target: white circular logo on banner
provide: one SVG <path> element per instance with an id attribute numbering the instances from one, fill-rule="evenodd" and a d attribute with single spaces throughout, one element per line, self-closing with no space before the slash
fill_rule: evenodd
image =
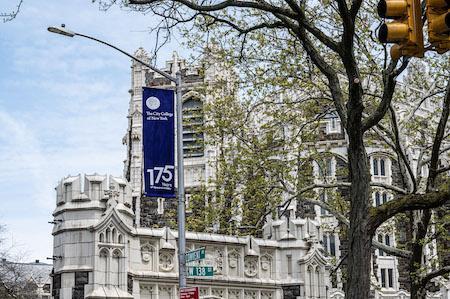
<path id="1" fill-rule="evenodd" d="M 160 106 L 160 100 L 158 98 L 151 96 L 153 97 L 149 97 L 146 101 L 146 105 L 149 109 L 154 110 L 158 109 Z"/>

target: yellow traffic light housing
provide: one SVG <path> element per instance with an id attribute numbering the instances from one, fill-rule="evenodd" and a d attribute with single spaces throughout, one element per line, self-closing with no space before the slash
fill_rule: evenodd
<path id="1" fill-rule="evenodd" d="M 450 0 L 426 0 L 426 13 L 428 22 L 428 26 L 429 40 L 432 45 L 438 53 L 444 53 L 450 49 Z"/>
<path id="2" fill-rule="evenodd" d="M 394 60 L 404 56 L 424 57 L 423 35 L 422 28 L 420 0 L 380 0 L 377 9 L 380 17 L 395 20 L 392 22 L 383 24 L 380 28 L 379 33 L 379 40 L 383 43 L 396 43 L 391 49 L 391 56 Z"/>

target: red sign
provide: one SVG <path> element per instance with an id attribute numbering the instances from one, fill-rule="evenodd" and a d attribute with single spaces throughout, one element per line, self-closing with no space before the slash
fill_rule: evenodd
<path id="1" fill-rule="evenodd" d="M 199 288 L 197 287 L 189 287 L 187 288 L 181 288 L 180 291 L 180 299 L 199 299 Z"/>

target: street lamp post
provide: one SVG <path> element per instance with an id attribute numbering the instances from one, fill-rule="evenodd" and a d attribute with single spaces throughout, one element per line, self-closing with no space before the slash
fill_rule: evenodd
<path id="1" fill-rule="evenodd" d="M 48 27 L 48 31 L 54 33 L 70 37 L 79 36 L 98 42 L 114 49 L 156 72 L 171 81 L 175 83 L 176 102 L 177 138 L 177 159 L 178 207 L 178 248 L 179 270 L 179 288 L 186 288 L 186 267 L 185 254 L 186 250 L 185 227 L 185 213 L 184 190 L 184 168 L 183 157 L 182 106 L 182 78 L 180 70 L 176 73 L 176 78 L 163 71 L 158 69 L 115 46 L 103 41 L 90 36 L 71 31 L 65 28 L 64 24 L 59 27 Z"/>

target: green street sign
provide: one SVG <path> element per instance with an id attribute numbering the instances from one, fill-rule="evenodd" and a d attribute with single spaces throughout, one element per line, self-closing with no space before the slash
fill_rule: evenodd
<path id="1" fill-rule="evenodd" d="M 187 271 L 188 269 L 188 276 L 195 276 L 212 277 L 213 275 L 213 267 L 211 266 L 188 266 Z"/>
<path id="2" fill-rule="evenodd" d="M 185 253 L 185 256 L 186 262 L 190 262 L 203 259 L 205 258 L 205 248 L 201 248 Z"/>

